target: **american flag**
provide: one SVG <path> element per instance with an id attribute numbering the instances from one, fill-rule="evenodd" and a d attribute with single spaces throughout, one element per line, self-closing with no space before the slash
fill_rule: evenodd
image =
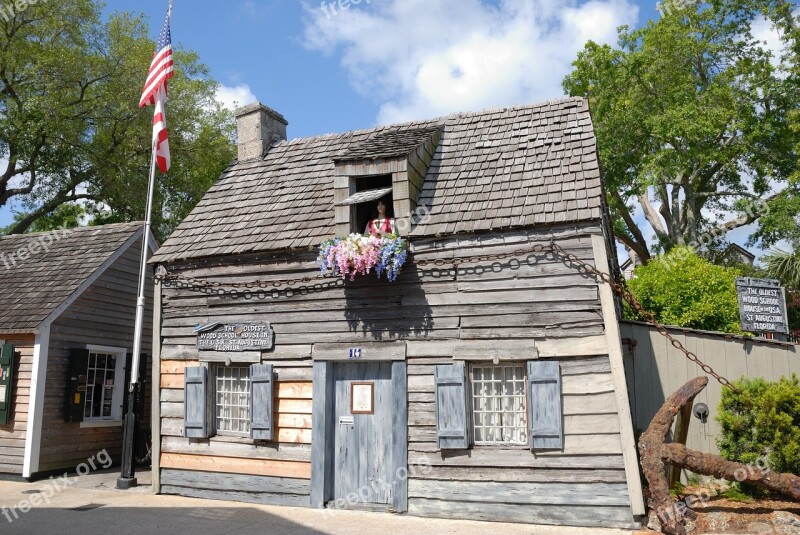
<path id="1" fill-rule="evenodd" d="M 171 3 L 161 31 L 140 102 L 140 108 L 149 105 L 155 105 L 155 112 L 153 122 L 153 143 L 156 154 L 156 162 L 161 172 L 166 173 L 170 166 L 170 155 L 165 110 L 165 104 L 168 92 L 168 80 L 174 76 L 173 51 L 171 41 L 170 23 L 172 7 Z"/>

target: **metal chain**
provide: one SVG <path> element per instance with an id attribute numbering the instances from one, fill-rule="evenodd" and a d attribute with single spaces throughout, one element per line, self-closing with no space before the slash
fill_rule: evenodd
<path id="1" fill-rule="evenodd" d="M 658 332 L 670 342 L 673 347 L 684 354 L 688 360 L 698 365 L 704 372 L 712 377 L 722 385 L 737 393 L 741 393 L 728 379 L 715 372 L 713 368 L 704 362 L 693 352 L 689 350 L 677 339 L 672 336 L 663 324 L 657 321 L 654 314 L 644 308 L 628 287 L 613 279 L 610 274 L 601 271 L 581 260 L 573 254 L 566 251 L 558 245 L 554 243 L 550 245 L 555 253 L 574 264 L 584 273 L 591 274 L 610 286 L 614 292 L 622 298 L 639 314 L 644 318 L 645 322 L 655 327 Z"/>
<path id="2" fill-rule="evenodd" d="M 484 254 L 432 260 L 421 259 L 415 262 L 418 267 L 433 266 L 437 267 L 452 266 L 456 269 L 463 264 L 495 261 L 532 254 L 551 253 L 576 266 L 581 272 L 593 276 L 599 281 L 608 285 L 618 296 L 626 301 L 647 323 L 651 325 L 690 361 L 698 365 L 704 372 L 718 381 L 721 385 L 739 393 L 738 389 L 726 378 L 717 373 L 712 367 L 705 363 L 693 352 L 689 350 L 677 339 L 670 334 L 666 327 L 657 321 L 653 313 L 645 309 L 627 286 L 616 280 L 608 273 L 599 270 L 553 242 L 549 244 L 540 244 L 503 253 Z M 179 275 L 175 273 L 163 272 L 156 275 L 157 279 L 175 282 L 187 288 L 218 288 L 217 294 L 238 297 L 241 293 L 236 291 L 228 292 L 223 288 L 265 289 L 311 282 L 316 279 L 328 278 L 320 274 L 313 278 L 308 276 L 264 281 L 258 280 L 243 283 L 211 281 L 204 279 Z M 274 289 L 271 296 L 276 297 Z"/>
<path id="3" fill-rule="evenodd" d="M 278 288 L 282 286 L 289 285 L 289 286 L 302 283 L 309 283 L 316 279 L 322 278 L 321 274 L 314 277 L 305 276 L 286 279 L 262 280 L 257 280 L 243 283 L 212 281 L 205 279 L 184 276 L 172 273 L 166 275 L 156 276 L 157 279 L 171 281 L 180 281 L 186 284 L 199 287 L 210 288 L 230 288 L 259 289 Z"/>

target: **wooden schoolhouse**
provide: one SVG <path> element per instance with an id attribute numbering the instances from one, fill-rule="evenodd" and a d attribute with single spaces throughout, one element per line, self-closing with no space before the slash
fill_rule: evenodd
<path id="1" fill-rule="evenodd" d="M 143 223 L 124 223 L 0 237 L 0 293 L 3 305 L 0 311 L 0 473 L 30 479 L 73 469 L 104 450 L 115 462 L 119 461 L 122 447 L 122 419 L 133 338 L 143 231 Z M 149 424 L 149 391 L 145 386 L 137 395 L 143 431 Z M 146 330 L 142 347 L 149 355 L 151 338 Z M 152 329 L 152 305 L 150 301 L 144 317 Z M 152 276 L 148 276 L 147 283 L 152 296 Z"/>
<path id="2" fill-rule="evenodd" d="M 239 156 L 152 259 L 157 271 L 155 322 L 162 327 L 154 345 L 154 383 L 160 387 L 154 407 L 154 482 L 160 493 L 298 506 L 381 510 L 420 516 L 583 526 L 635 527 L 644 507 L 618 328 L 618 306 L 610 290 L 552 251 L 551 243 L 606 272 L 618 269 L 604 200 L 595 138 L 586 99 L 569 99 L 288 141 L 284 116 L 258 103 L 237 110 Z M 378 198 L 390 206 L 397 231 L 411 246 L 398 278 L 322 276 L 317 262 L 320 243 L 363 232 Z"/>

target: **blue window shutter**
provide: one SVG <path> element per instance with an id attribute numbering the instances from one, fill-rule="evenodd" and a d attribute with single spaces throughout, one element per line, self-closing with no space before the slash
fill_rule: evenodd
<path id="1" fill-rule="evenodd" d="M 253 440 L 273 440 L 273 393 L 274 389 L 273 370 L 273 364 L 252 364 L 250 370 L 250 404 L 251 426 L 250 435 Z"/>
<path id="2" fill-rule="evenodd" d="M 457 362 L 450 365 L 437 365 L 434 370 L 437 441 L 438 447 L 443 450 L 458 449 L 465 449 L 469 447 L 469 443 L 466 380 L 466 368 L 464 362 Z"/>
<path id="3" fill-rule="evenodd" d="M 563 403 L 562 399 L 560 366 L 558 362 L 550 361 L 528 361 L 529 409 L 530 445 L 532 450 L 555 449 L 563 449 L 564 445 L 563 420 Z"/>
<path id="4" fill-rule="evenodd" d="M 209 434 L 208 425 L 207 405 L 208 393 L 208 375 L 207 368 L 201 366 L 185 368 L 185 401 L 184 436 L 190 438 L 208 438 Z"/>

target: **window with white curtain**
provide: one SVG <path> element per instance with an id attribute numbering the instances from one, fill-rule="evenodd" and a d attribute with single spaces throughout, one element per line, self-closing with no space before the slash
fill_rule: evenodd
<path id="1" fill-rule="evenodd" d="M 474 444 L 515 444 L 528 445 L 526 382 L 526 368 L 524 362 L 500 365 L 473 364 L 470 369 L 473 418 Z"/>
<path id="2" fill-rule="evenodd" d="M 250 431 L 250 366 L 229 366 L 217 365 L 216 371 L 215 387 L 216 391 L 215 398 L 216 431 L 220 434 L 248 436 Z"/>

